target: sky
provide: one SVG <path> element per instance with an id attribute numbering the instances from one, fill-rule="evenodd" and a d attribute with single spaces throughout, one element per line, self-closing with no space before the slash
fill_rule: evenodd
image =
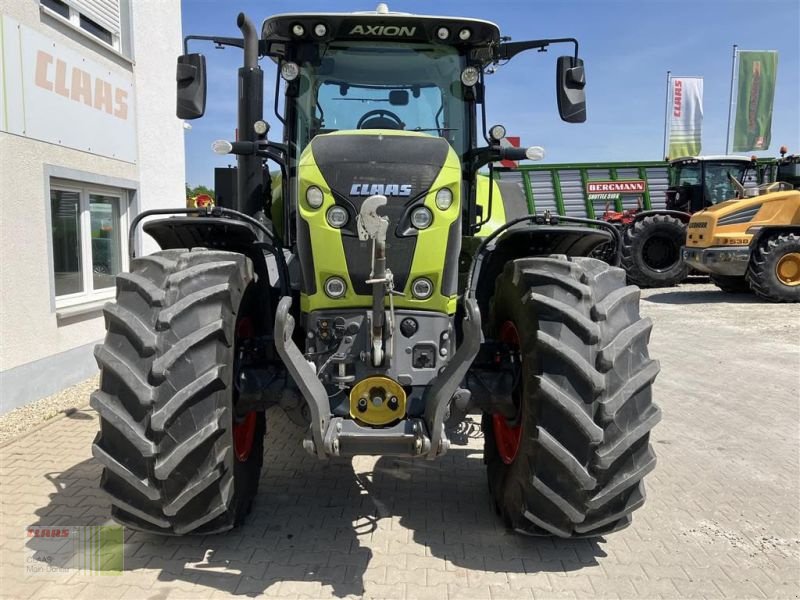
<path id="1" fill-rule="evenodd" d="M 396 0 L 388 2 L 391 11 L 482 18 L 498 23 L 501 33 L 516 41 L 545 38 L 577 37 L 586 68 L 587 122 L 569 125 L 558 118 L 555 90 L 555 66 L 558 55 L 570 53 L 571 45 L 552 46 L 548 53 L 527 52 L 519 55 L 486 79 L 487 123 L 503 123 L 510 135 L 520 135 L 523 146 L 540 145 L 546 149 L 545 163 L 660 160 L 664 157 L 663 142 L 667 70 L 676 76 L 704 76 L 703 154 L 725 153 L 730 91 L 733 43 L 743 50 L 778 50 L 779 57 L 770 149 L 758 156 L 776 156 L 781 145 L 787 145 L 791 152 L 800 152 L 800 4 L 797 0 L 513 0 L 440 0 L 434 1 Z M 215 50 L 210 43 L 198 43 L 189 49 L 206 54 L 208 69 L 208 101 L 205 117 L 191 122 L 191 129 L 185 130 L 187 184 L 213 186 L 213 167 L 234 163 L 235 158 L 214 156 L 210 144 L 217 139 L 232 139 L 236 125 L 236 70 L 243 60 L 239 49 Z M 258 26 L 269 15 L 297 12 L 343 12 L 375 10 L 376 0 L 323 1 L 319 0 L 182 0 L 183 34 L 241 36 L 234 22 L 239 11 L 245 12 Z M 265 119 L 272 125 L 270 139 L 281 140 L 280 124 L 272 112 L 274 62 L 262 58 L 265 75 Z"/>

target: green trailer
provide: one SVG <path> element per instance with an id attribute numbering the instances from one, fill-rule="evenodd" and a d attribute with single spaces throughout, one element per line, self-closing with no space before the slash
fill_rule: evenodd
<path id="1" fill-rule="evenodd" d="M 528 212 L 542 214 L 547 211 L 563 216 L 599 219 L 615 224 L 622 233 L 621 262 L 627 273 L 629 282 L 644 287 L 664 287 L 673 285 L 685 279 L 688 269 L 682 259 L 680 250 L 685 241 L 686 226 L 693 212 L 735 196 L 731 176 L 748 188 L 755 188 L 761 183 L 774 180 L 776 159 L 753 159 L 741 156 L 680 157 L 670 161 L 608 162 L 551 164 L 528 164 L 494 169 L 494 175 L 498 180 L 505 196 L 509 191 L 524 198 Z M 609 261 L 615 257 L 615 248 L 610 245 L 594 255 Z"/>
<path id="2" fill-rule="evenodd" d="M 639 208 L 646 210 L 666 208 L 666 191 L 670 184 L 670 169 L 667 161 L 640 161 L 636 162 L 611 162 L 544 164 L 522 164 L 514 168 L 502 167 L 494 169 L 496 175 L 500 181 L 517 181 L 522 189 L 531 213 L 549 211 L 553 214 L 592 218 L 601 217 L 608 207 L 619 212 Z M 611 191 L 601 191 L 589 194 L 590 184 L 613 182 L 646 182 L 644 186 L 629 186 L 621 192 Z"/>

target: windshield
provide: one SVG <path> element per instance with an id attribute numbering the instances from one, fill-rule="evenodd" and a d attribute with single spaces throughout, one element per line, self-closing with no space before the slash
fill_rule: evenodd
<path id="1" fill-rule="evenodd" d="M 705 175 L 705 194 L 708 202 L 712 204 L 717 204 L 726 200 L 737 198 L 737 191 L 729 177 L 733 177 L 743 185 L 746 171 L 749 165 L 740 163 L 722 163 L 720 164 L 707 164 Z"/>
<path id="2" fill-rule="evenodd" d="M 424 132 L 447 139 L 457 152 L 462 155 L 468 148 L 466 120 L 467 110 L 460 81 L 463 59 L 453 47 L 444 46 L 375 43 L 363 42 L 340 46 L 335 43 L 323 48 L 320 64 L 302 63 L 300 90 L 296 105 L 295 141 L 300 152 L 315 135 L 348 129 L 392 129 Z"/>
<path id="3" fill-rule="evenodd" d="M 736 178 L 739 182 L 743 184 L 749 164 L 740 162 L 714 163 L 702 163 L 697 162 L 678 166 L 675 184 L 679 186 L 697 186 L 704 184 L 704 194 L 707 204 L 716 204 L 736 197 L 736 190 L 730 179 L 729 175 Z M 703 168 L 705 172 L 705 179 L 703 182 Z"/>
<path id="4" fill-rule="evenodd" d="M 699 185 L 701 182 L 701 169 L 699 163 L 692 163 L 694 164 L 681 165 L 678 169 L 675 184 L 679 186 L 686 185 Z"/>

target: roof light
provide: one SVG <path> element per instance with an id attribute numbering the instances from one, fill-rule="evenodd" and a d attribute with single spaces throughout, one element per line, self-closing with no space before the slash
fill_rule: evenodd
<path id="1" fill-rule="evenodd" d="M 465 28 L 460 30 L 458 36 L 460 40 L 465 41 L 469 40 L 471 36 L 471 32 L 469 28 Z"/>
<path id="2" fill-rule="evenodd" d="M 269 128 L 268 124 L 262 120 L 256 120 L 253 125 L 254 130 L 256 134 L 260 136 L 264 135 L 268 132 Z"/>
<path id="3" fill-rule="evenodd" d="M 299 75 L 300 70 L 298 65 L 293 62 L 282 62 L 280 70 L 282 78 L 288 82 L 295 80 Z"/>
<path id="4" fill-rule="evenodd" d="M 319 23 L 314 26 L 314 32 L 315 36 L 320 37 L 324 37 L 327 33 L 327 26 L 323 23 Z"/>
<path id="5" fill-rule="evenodd" d="M 439 27 L 437 30 L 437 37 L 441 40 L 446 40 L 450 37 L 450 32 L 448 28 L 446 27 Z"/>
<path id="6" fill-rule="evenodd" d="M 478 82 L 479 78 L 479 72 L 477 68 L 472 66 L 468 66 L 462 71 L 461 76 L 461 80 L 464 85 L 469 87 L 473 87 Z"/>
<path id="7" fill-rule="evenodd" d="M 292 33 L 297 37 L 301 37 L 305 35 L 305 29 L 302 24 L 296 23 L 298 24 L 293 25 L 292 29 Z"/>

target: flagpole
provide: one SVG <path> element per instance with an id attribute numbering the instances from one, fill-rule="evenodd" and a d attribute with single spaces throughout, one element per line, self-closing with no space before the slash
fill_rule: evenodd
<path id="1" fill-rule="evenodd" d="M 726 144 L 725 155 L 729 154 L 730 142 L 731 121 L 734 87 L 734 80 L 738 45 L 734 43 L 733 48 L 730 90 L 729 101 L 728 119 L 727 124 Z"/>
<path id="2" fill-rule="evenodd" d="M 668 153 L 667 142 L 669 115 L 670 82 L 671 72 L 669 69 L 667 72 L 666 96 L 665 101 L 665 108 L 664 131 L 662 150 L 662 156 L 666 158 Z"/>

